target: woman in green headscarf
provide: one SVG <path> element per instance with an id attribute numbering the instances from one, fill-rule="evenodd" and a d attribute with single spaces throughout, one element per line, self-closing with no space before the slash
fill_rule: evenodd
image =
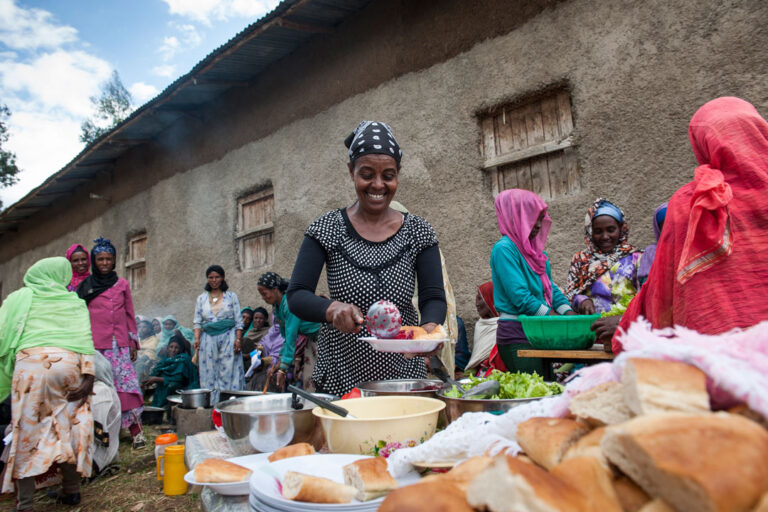
<path id="1" fill-rule="evenodd" d="M 182 331 L 176 330 L 167 346 L 167 357 L 157 363 L 148 379 L 144 382 L 145 386 L 155 383 L 156 387 L 153 394 L 153 406 L 162 407 L 166 405 L 168 396 L 180 390 L 199 388 L 198 369 L 191 361 L 191 344 L 183 335 Z"/>
<path id="2" fill-rule="evenodd" d="M 89 400 L 94 381 L 93 346 L 89 314 L 85 302 L 66 288 L 72 277 L 71 265 L 65 257 L 40 259 L 24 275 L 24 287 L 10 294 L 0 308 L 0 400 L 12 393 L 12 440 L 2 491 L 10 492 L 15 481 L 17 494 L 17 511 L 32 510 L 35 476 L 45 473 L 57 462 L 62 469 L 63 493 L 59 495 L 58 502 L 73 505 L 80 502 L 80 475 L 90 477 L 92 464 L 93 420 Z"/>

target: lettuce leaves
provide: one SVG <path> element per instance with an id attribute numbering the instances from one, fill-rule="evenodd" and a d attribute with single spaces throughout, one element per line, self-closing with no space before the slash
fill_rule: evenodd
<path id="1" fill-rule="evenodd" d="M 492 396 L 491 399 L 508 399 L 531 398 L 550 396 L 560 394 L 564 390 L 563 386 L 557 383 L 547 383 L 536 373 L 531 374 L 519 372 L 512 373 L 493 370 L 492 374 L 486 378 L 479 378 L 471 375 L 469 376 L 470 382 L 462 385 L 465 391 L 469 390 L 481 383 L 490 380 L 495 380 L 499 382 L 500 386 L 499 394 Z M 462 393 L 454 386 L 443 394 L 448 397 L 457 398 L 461 398 Z"/>

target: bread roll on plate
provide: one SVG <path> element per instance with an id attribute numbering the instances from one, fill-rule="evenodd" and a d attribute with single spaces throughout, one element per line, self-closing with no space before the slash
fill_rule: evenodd
<path id="1" fill-rule="evenodd" d="M 579 490 L 587 497 L 592 510 L 603 512 L 622 512 L 622 508 L 613 486 L 612 479 L 612 473 L 594 457 L 573 457 L 551 468 L 550 473 Z"/>
<path id="2" fill-rule="evenodd" d="M 574 420 L 563 418 L 538 417 L 529 419 L 518 425 L 516 439 L 518 443 L 523 449 L 526 455 L 538 464 L 548 469 L 559 463 L 568 449 L 577 441 L 589 432 L 588 428 Z"/>
<path id="3" fill-rule="evenodd" d="M 740 416 L 725 413 L 707 414 L 659 413 L 637 417 L 625 423 L 608 427 L 601 443 L 605 456 L 654 498 L 659 498 L 677 510 L 704 512 L 748 512 L 754 507 L 768 488 L 768 432 L 756 423 Z"/>
<path id="4" fill-rule="evenodd" d="M 196 482 L 201 483 L 227 483 L 247 481 L 252 473 L 252 470 L 231 462 L 219 459 L 206 459 L 195 466 L 193 473 Z"/>
<path id="5" fill-rule="evenodd" d="M 283 477 L 282 486 L 282 493 L 284 497 L 290 500 L 314 503 L 350 503 L 357 492 L 355 488 L 324 478 L 304 474 L 292 471 L 287 471 Z"/>
<path id="6" fill-rule="evenodd" d="M 636 415 L 673 411 L 696 413 L 710 411 L 709 398 L 706 387 L 706 376 L 699 368 L 680 362 L 638 358 L 627 360 L 622 376 L 624 400 L 631 411 Z"/>
<path id="7" fill-rule="evenodd" d="M 580 490 L 538 466 L 523 462 L 512 456 L 500 456 L 495 458 L 492 465 L 482 472 L 471 482 L 467 494 L 467 500 L 471 506 L 481 510 L 485 507 L 492 512 L 587 512 L 593 510 L 589 500 Z"/>
<path id="8" fill-rule="evenodd" d="M 622 383 L 617 382 L 605 382 L 573 397 L 569 407 L 572 413 L 589 424 L 596 427 L 624 422 L 634 416 L 625 402 Z"/>
<path id="9" fill-rule="evenodd" d="M 357 489 L 356 498 L 361 501 L 366 501 L 380 497 L 397 488 L 399 483 L 391 476 L 387 469 L 387 460 L 383 457 L 375 457 L 358 460 L 343 467 L 344 481 L 346 485 L 351 486 Z"/>
<path id="10" fill-rule="evenodd" d="M 311 444 L 304 442 L 286 446 L 275 451 L 270 455 L 268 457 L 269 462 L 273 462 L 284 459 L 295 457 L 315 454 L 315 449 Z"/>
<path id="11" fill-rule="evenodd" d="M 379 507 L 378 512 L 473 512 L 473 508 L 467 502 L 466 493 L 451 482 L 441 477 L 436 478 L 399 488 L 390 492 Z"/>

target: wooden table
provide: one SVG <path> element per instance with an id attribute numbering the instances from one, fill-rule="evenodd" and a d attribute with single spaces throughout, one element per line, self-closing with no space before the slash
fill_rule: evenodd
<path id="1" fill-rule="evenodd" d="M 583 363 L 591 361 L 596 362 L 610 361 L 614 359 L 615 355 L 604 351 L 602 345 L 594 345 L 591 349 L 583 350 L 549 350 L 531 349 L 517 350 L 517 357 L 524 357 L 548 359 L 553 359 L 566 362 L 576 362 Z"/>
<path id="2" fill-rule="evenodd" d="M 603 362 L 609 362 L 613 360 L 615 356 L 614 354 L 605 352 L 602 344 L 594 344 L 591 349 L 581 350 L 553 350 L 531 349 L 522 349 L 517 351 L 517 356 L 521 357 L 547 359 L 554 362 L 589 364 L 595 364 Z M 554 376 L 551 364 L 544 364 L 544 380 L 553 380 Z"/>

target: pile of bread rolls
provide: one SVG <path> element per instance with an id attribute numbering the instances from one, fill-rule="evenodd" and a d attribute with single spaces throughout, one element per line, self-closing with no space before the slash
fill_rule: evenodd
<path id="1" fill-rule="evenodd" d="M 381 505 L 380 512 L 441 511 L 445 512 L 600 511 L 610 512 L 719 511 L 768 512 L 768 435 L 763 418 L 743 405 L 726 412 L 712 412 L 706 386 L 706 375 L 695 367 L 677 362 L 646 359 L 629 359 L 625 365 L 621 381 L 602 384 L 572 398 L 571 416 L 564 418 L 533 418 L 519 425 L 516 438 L 525 453 L 517 456 L 477 457 L 465 461 L 443 475 L 426 477 L 416 484 L 392 491 Z"/>

